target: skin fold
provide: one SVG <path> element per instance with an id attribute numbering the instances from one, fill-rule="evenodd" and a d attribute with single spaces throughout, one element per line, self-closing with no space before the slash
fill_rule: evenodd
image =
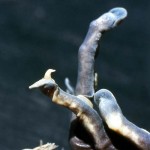
<path id="1" fill-rule="evenodd" d="M 94 66 L 96 55 L 97 53 L 98 55 L 98 47 L 100 43 L 99 42 L 103 34 L 108 31 L 112 29 L 122 22 L 127 16 L 127 11 L 123 8 L 118 7 L 118 8 L 111 9 L 109 12 L 103 14 L 103 15 L 96 19 L 91 22 L 89 26 L 89 29 L 85 38 L 79 49 L 78 56 L 78 72 L 77 83 L 74 91 L 75 95 L 83 95 L 88 98 L 93 102 L 93 96 L 95 92 L 95 86 L 97 82 L 95 77 L 96 77 L 94 73 Z M 82 137 L 81 133 L 77 131 L 79 131 L 78 127 L 81 126 L 77 118 L 73 117 L 70 128 L 70 137 L 69 139 L 72 150 L 77 149 L 81 150 L 88 149 L 86 150 L 91 149 L 91 147 L 88 141 L 87 136 L 86 137 Z M 87 134 L 85 131 L 83 134 Z"/>
<path id="2" fill-rule="evenodd" d="M 94 66 L 96 55 L 98 51 L 99 42 L 103 34 L 121 23 L 125 19 L 127 15 L 127 11 L 123 8 L 118 7 L 112 9 L 98 18 L 92 21 L 89 26 L 89 29 L 85 38 L 79 49 L 78 56 L 78 73 L 76 86 L 74 89 L 70 84 L 68 77 L 65 81 L 67 88 L 67 92 L 62 90 L 51 76 L 51 75 L 55 70 L 51 69 L 47 70 L 43 78 L 33 84 L 29 88 L 31 89 L 38 88 L 53 101 L 53 102 L 66 108 L 73 112 L 71 121 L 69 138 L 69 142 L 72 150 L 113 150 L 117 149 L 124 150 L 130 149 L 135 150 L 141 149 L 142 150 L 150 150 L 150 134 L 145 130 L 136 126 L 125 118 L 113 94 L 109 91 L 105 89 L 101 89 L 95 93 L 95 86 L 98 82 L 97 81 L 97 74 L 95 74 Z M 99 113 L 94 109 L 93 104 L 95 102 L 99 109 Z"/>
<path id="3" fill-rule="evenodd" d="M 97 112 L 93 109 L 90 101 L 85 97 L 80 95 L 81 96 L 75 96 L 65 92 L 61 89 L 58 86 L 51 77 L 51 75 L 49 75 L 49 78 L 43 78 L 32 85 L 31 84 L 30 89 L 36 88 L 40 88 L 42 92 L 52 99 L 53 102 L 57 104 L 65 107 L 72 111 L 77 117 L 80 123 L 88 133 L 91 138 L 91 145 L 94 149 L 99 150 L 115 150 L 115 148 L 112 144 L 104 129 L 101 118 L 99 116 Z M 44 74 L 51 73 L 49 70 Z"/>
<path id="4" fill-rule="evenodd" d="M 150 148 L 150 133 L 147 131 L 143 129 L 138 127 L 129 121 L 123 114 L 118 104 L 117 103 L 116 99 L 112 93 L 109 90 L 105 89 L 101 89 L 94 94 L 94 100 L 97 105 L 99 108 L 99 109 L 101 116 L 106 123 L 110 129 L 116 132 L 124 137 L 130 141 L 137 146 L 137 149 L 149 150 Z"/>

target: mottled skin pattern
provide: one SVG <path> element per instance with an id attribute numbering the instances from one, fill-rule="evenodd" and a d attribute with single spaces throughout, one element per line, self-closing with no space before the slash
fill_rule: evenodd
<path id="1" fill-rule="evenodd" d="M 75 95 L 80 95 L 78 94 L 84 95 L 88 97 L 92 97 L 95 91 L 94 86 L 94 66 L 95 58 L 97 51 L 98 43 L 104 32 L 108 31 L 113 28 L 117 26 L 121 21 L 125 19 L 127 15 L 127 11 L 123 8 L 115 8 L 113 9 L 112 9 L 108 12 L 104 14 L 95 20 L 94 20 L 90 23 L 88 32 L 84 40 L 79 49 L 78 56 L 78 75 L 75 93 L 77 94 Z"/>
<path id="2" fill-rule="evenodd" d="M 94 149 L 99 150 L 115 150 L 115 149 L 105 131 L 103 126 L 102 121 L 98 114 L 87 102 L 82 99 L 78 97 L 65 92 L 59 88 L 52 78 L 46 80 L 44 80 L 42 79 L 35 83 L 31 86 L 29 87 L 32 88 L 37 87 L 37 85 L 38 85 L 42 92 L 52 99 L 53 102 L 57 104 L 65 107 L 72 111 L 77 117 L 83 127 L 87 130 L 89 135 L 90 135 Z M 39 83 L 41 83 L 42 86 L 41 87 Z M 43 84 L 42 82 L 40 81 L 43 81 Z"/>
<path id="3" fill-rule="evenodd" d="M 69 109 L 75 114 L 80 122 L 89 133 L 92 139 L 93 139 L 93 143 L 96 150 L 104 149 L 108 150 L 112 150 L 115 149 L 112 144 L 104 129 L 101 118 L 99 116 L 97 112 L 88 105 L 82 100 L 61 90 L 62 89 L 58 88 L 57 89 L 54 93 L 53 98 L 52 96 L 52 101 Z"/>
<path id="4" fill-rule="evenodd" d="M 108 125 L 110 129 L 115 131 L 121 135 L 125 137 L 130 141 L 136 145 L 138 149 L 150 150 L 150 133 L 147 131 L 143 129 L 138 127 L 126 119 L 123 114 L 113 94 L 109 91 L 105 89 L 101 89 L 94 94 L 94 100 L 97 105 L 98 105 L 100 112 L 101 116 L 105 121 Z"/>
<path id="5" fill-rule="evenodd" d="M 30 88 L 39 87 L 43 92 L 45 94 L 51 97 L 54 102 L 60 105 L 67 107 L 76 114 L 77 118 L 78 119 L 74 118 L 72 121 L 70 131 L 70 140 L 71 148 L 74 149 L 81 149 L 79 150 L 86 149 L 115 149 L 111 144 L 110 140 L 109 139 L 104 130 L 101 119 L 97 114 L 95 110 L 90 108 L 86 103 L 81 103 L 82 101 L 78 98 L 72 97 L 70 94 L 69 96 L 61 90 L 59 90 L 61 94 L 61 98 L 60 98 L 58 94 L 56 99 L 56 97 L 55 92 L 59 92 L 56 86 L 52 86 L 55 85 L 51 83 L 47 83 L 51 80 L 51 74 L 49 79 L 42 79 L 43 84 L 42 82 L 41 84 L 41 80 L 36 83 L 34 85 L 30 86 Z M 114 27 L 122 20 L 126 17 L 127 13 L 125 9 L 121 8 L 115 8 L 106 13 L 97 19 L 91 22 L 88 33 L 84 41 L 79 50 L 79 54 L 78 77 L 77 82 L 76 89 L 74 93 L 77 95 L 83 95 L 88 98 L 91 98 L 94 94 L 95 90 L 94 89 L 94 64 L 95 54 L 97 50 L 99 40 L 102 35 L 102 32 L 109 30 Z M 82 139 L 79 138 L 80 134 L 77 129 L 80 127 L 86 132 L 82 132 L 82 134 L 89 135 Z M 62 93 L 65 98 L 70 101 L 67 102 L 65 101 L 60 100 L 63 98 Z M 76 102 L 72 102 L 71 99 L 72 98 L 76 99 Z M 41 86 L 39 86 L 39 82 L 40 82 Z M 45 75 L 45 77 L 47 73 L 46 71 Z M 54 92 L 55 94 L 53 95 Z M 84 107 L 84 112 L 83 110 Z"/>
<path id="6" fill-rule="evenodd" d="M 77 82 L 75 90 L 69 84 L 68 79 L 66 83 L 68 90 L 71 94 L 63 91 L 51 77 L 51 73 L 56 70 L 50 69 L 45 73 L 45 77 L 38 81 L 29 87 L 30 89 L 35 88 L 39 88 L 46 95 L 51 98 L 53 102 L 59 105 L 63 106 L 67 108 L 73 112 L 73 116 L 71 121 L 69 141 L 71 146 L 71 150 L 113 150 L 117 149 L 124 150 L 130 149 L 135 150 L 141 149 L 146 150 L 150 150 L 150 134 L 146 131 L 136 126 L 132 123 L 127 120 L 123 115 L 121 110 L 117 103 L 115 98 L 111 92 L 107 90 L 100 90 L 95 93 L 94 80 L 95 82 L 94 71 L 94 64 L 97 51 L 98 43 L 103 33 L 117 26 L 120 22 L 126 18 L 127 14 L 126 10 L 123 8 L 114 8 L 90 23 L 89 29 L 85 39 L 79 49 L 78 58 L 78 75 Z M 93 107 L 93 100 L 99 106 L 100 116 L 97 112 Z"/>
<path id="7" fill-rule="evenodd" d="M 90 24 L 88 32 L 84 40 L 79 49 L 78 56 L 78 75 L 77 82 L 75 90 L 75 94 L 78 95 L 80 94 L 85 96 L 93 101 L 92 98 L 94 94 L 95 91 L 94 86 L 94 64 L 96 56 L 97 50 L 99 43 L 98 43 L 101 38 L 103 33 L 117 26 L 120 22 L 126 18 L 127 14 L 126 10 L 123 8 L 115 8 L 104 14 L 95 20 L 93 20 Z M 79 137 L 81 136 L 81 135 L 77 133 L 76 127 L 78 127 L 78 119 L 74 119 L 76 118 L 74 116 L 73 123 L 72 125 L 71 123 L 70 132 L 70 141 L 72 149 L 74 149 L 74 147 L 78 147 L 78 149 L 82 150 L 87 149 L 91 149 L 89 144 L 88 148 L 87 145 L 87 143 L 82 140 L 82 142 Z M 86 138 L 83 139 L 86 141 Z M 77 140 L 76 140 L 77 138 L 79 139 Z M 78 137 L 77 136 L 75 135 L 78 135 Z"/>

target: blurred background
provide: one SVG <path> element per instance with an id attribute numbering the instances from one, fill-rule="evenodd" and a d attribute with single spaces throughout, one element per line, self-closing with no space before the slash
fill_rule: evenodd
<path id="1" fill-rule="evenodd" d="M 37 90 L 30 91 L 27 87 L 42 77 L 48 68 L 52 68 L 57 70 L 54 77 L 61 88 L 65 90 L 64 81 L 65 77 L 69 77 L 75 87 L 77 74 L 77 57 L 78 49 L 86 34 L 90 22 L 105 12 L 116 6 L 125 7 L 128 11 L 128 17 L 120 26 L 104 34 L 100 44 L 100 50 L 99 55 L 96 61 L 96 70 L 99 74 L 99 88 L 106 88 L 112 91 L 116 97 L 126 117 L 140 127 L 150 130 L 150 58 L 150 45 L 149 41 L 150 29 L 150 1 L 146 0 L 132 0 L 128 1 L 122 0 L 72 0 L 8 0 L 0 0 L 0 150 L 20 150 L 24 148 L 32 148 L 39 145 L 39 141 L 42 139 L 44 143 L 49 142 L 54 142 L 61 148 L 69 149 L 68 142 L 68 136 L 70 113 L 67 109 L 63 108 L 52 103 L 50 99 Z"/>

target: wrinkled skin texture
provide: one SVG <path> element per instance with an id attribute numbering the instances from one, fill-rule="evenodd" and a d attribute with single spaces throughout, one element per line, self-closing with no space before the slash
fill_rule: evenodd
<path id="1" fill-rule="evenodd" d="M 56 83 L 51 77 L 51 73 L 55 70 L 50 69 L 46 72 L 44 77 L 29 87 L 32 88 L 39 88 L 46 95 L 51 98 L 53 102 L 57 104 L 65 107 L 72 111 L 73 115 L 71 121 L 69 140 L 70 145 L 72 150 L 113 150 L 118 149 L 122 150 L 126 149 L 139 150 L 137 149 L 150 150 L 150 136 L 149 132 L 138 127 L 126 119 L 117 103 L 116 99 L 110 91 L 104 89 L 100 90 L 95 93 L 95 85 L 97 81 L 95 78 L 94 69 L 94 64 L 96 56 L 97 51 L 98 43 L 103 33 L 115 27 L 126 18 L 127 14 L 126 10 L 123 8 L 114 8 L 109 11 L 90 23 L 89 29 L 85 39 L 79 49 L 78 58 L 78 75 L 77 82 L 75 90 L 71 86 L 67 80 L 66 84 L 68 93 L 63 91 Z M 94 102 L 98 105 L 100 116 L 98 113 L 90 104 Z M 81 95 L 80 97 L 77 95 Z"/>

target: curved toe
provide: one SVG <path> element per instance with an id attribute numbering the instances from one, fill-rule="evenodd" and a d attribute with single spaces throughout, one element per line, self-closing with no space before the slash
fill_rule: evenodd
<path id="1" fill-rule="evenodd" d="M 123 20 L 127 17 L 127 10 L 124 8 L 120 7 L 116 7 L 116 8 L 111 9 L 109 12 L 113 14 L 114 16 L 115 14 L 116 19 L 114 23 L 114 26 L 116 26 Z"/>

